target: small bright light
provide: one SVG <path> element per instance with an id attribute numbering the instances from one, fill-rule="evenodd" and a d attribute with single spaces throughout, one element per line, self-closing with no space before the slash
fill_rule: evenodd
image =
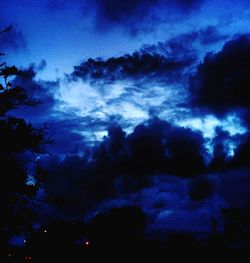
<path id="1" fill-rule="evenodd" d="M 90 244 L 89 240 L 88 242 L 87 240 L 85 243 L 86 246 L 89 246 Z"/>
<path id="2" fill-rule="evenodd" d="M 25 240 L 22 242 L 26 243 L 26 240 Z"/>
<path id="3" fill-rule="evenodd" d="M 31 255 L 28 259 L 31 260 L 32 259 Z"/>
<path id="4" fill-rule="evenodd" d="M 47 233 L 47 230 L 44 230 L 44 233 Z"/>
<path id="5" fill-rule="evenodd" d="M 12 256 L 10 252 L 8 255 L 10 258 Z"/>

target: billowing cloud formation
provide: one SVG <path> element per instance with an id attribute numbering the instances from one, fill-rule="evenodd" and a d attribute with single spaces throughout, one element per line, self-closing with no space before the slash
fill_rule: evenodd
<path id="1" fill-rule="evenodd" d="M 90 59 L 74 67 L 74 71 L 67 76 L 67 81 L 61 89 L 61 98 L 71 109 L 74 107 L 82 119 L 89 120 L 91 117 L 91 127 L 98 128 L 98 138 L 101 139 L 99 135 L 104 135 L 110 121 L 115 119 L 122 128 L 129 132 L 139 123 L 147 120 L 149 116 L 156 116 L 179 125 L 200 130 L 205 133 L 206 137 L 213 137 L 214 129 L 218 126 L 223 126 L 224 130 L 238 130 L 242 130 L 238 116 L 234 117 L 229 114 L 223 117 L 223 119 L 212 117 L 210 112 L 205 112 L 199 109 L 197 111 L 189 101 L 189 92 L 187 88 L 189 84 L 189 77 L 196 69 L 199 59 L 203 58 L 204 53 L 208 50 L 212 48 L 214 43 L 220 44 L 228 38 L 228 36 L 220 34 L 215 27 L 207 27 L 198 31 L 194 31 L 177 36 L 165 42 L 161 42 L 154 45 L 145 45 L 138 51 L 127 55 L 105 59 Z"/>
<path id="2" fill-rule="evenodd" d="M 107 177 L 107 174 L 95 174 L 93 168 L 89 168 L 87 158 L 81 158 L 74 156 L 61 160 L 51 159 L 47 167 L 50 173 L 46 191 L 48 202 L 68 216 L 85 214 L 87 216 L 89 211 L 92 216 L 97 211 L 104 211 L 114 207 L 121 207 L 129 205 L 138 205 L 145 211 L 148 217 L 148 226 L 154 230 L 162 231 L 167 230 L 199 231 L 210 230 L 210 220 L 212 215 L 221 220 L 221 208 L 226 208 L 235 205 L 243 207 L 248 205 L 249 199 L 249 170 L 235 170 L 229 173 L 225 172 L 196 178 L 184 179 L 179 177 L 164 175 L 157 175 L 149 177 L 141 177 L 146 183 L 138 185 L 134 188 L 135 181 L 133 177 L 126 181 L 121 188 L 121 177 L 111 179 Z"/>
<path id="3" fill-rule="evenodd" d="M 249 109 L 250 105 L 250 94 L 249 90 L 250 82 L 250 39 L 248 35 L 244 35 L 238 37 L 233 40 L 226 43 L 221 51 L 215 54 L 211 53 L 206 56 L 202 64 L 198 68 L 196 75 L 191 79 L 190 86 L 191 95 L 194 97 L 193 101 L 196 105 L 201 106 L 216 113 L 226 113 L 240 108 Z"/>
<path id="4" fill-rule="evenodd" d="M 77 177 L 79 191 L 78 195 L 80 201 L 83 199 L 85 203 L 85 207 L 91 206 L 96 202 L 112 196 L 116 193 L 116 189 L 119 188 L 119 192 L 129 193 L 141 188 L 149 183 L 147 177 L 155 174 L 164 173 L 169 173 L 183 177 L 192 177 L 197 175 L 205 169 L 203 154 L 204 154 L 203 141 L 201 135 L 190 130 L 173 126 L 166 122 L 158 120 L 152 120 L 151 122 L 137 126 L 132 134 L 128 135 L 119 127 L 110 127 L 108 135 L 101 144 L 95 148 L 93 154 L 91 149 L 83 145 L 84 157 L 66 157 L 63 161 L 57 158 L 56 161 L 50 160 L 45 167 L 51 174 L 52 180 L 57 182 L 63 178 L 72 183 L 65 183 L 62 192 L 59 191 L 58 196 L 68 199 L 62 195 L 78 192 L 71 187 L 71 185 Z M 48 188 L 49 195 L 57 195 L 54 189 L 51 193 Z M 183 146 L 187 149 L 183 152 Z"/>
<path id="5" fill-rule="evenodd" d="M 136 126 L 136 127 L 133 133 L 126 137 L 123 131 L 119 128 L 111 128 L 107 138 L 101 145 L 97 152 L 97 156 L 95 158 L 96 164 L 102 172 L 112 167 L 111 172 L 117 175 L 128 174 L 132 174 L 135 176 L 165 172 L 185 177 L 194 176 L 202 172 L 204 168 L 203 147 L 203 139 L 201 134 L 192 131 L 188 129 L 173 126 L 168 123 L 157 119 L 153 119 L 147 123 Z"/>
<path id="6" fill-rule="evenodd" d="M 79 66 L 75 66 L 72 74 L 68 75 L 64 87 L 61 87 L 60 99 L 65 102 L 65 110 L 67 110 L 66 105 L 76 109 L 81 118 L 89 119 L 92 118 L 91 127 L 96 126 L 92 121 L 97 121 L 102 127 L 102 132 L 106 130 L 109 125 L 104 125 L 113 120 L 117 120 L 122 127 L 132 129 L 139 123 L 147 119 L 149 115 L 156 115 L 160 112 L 170 116 L 173 109 L 175 113 L 179 110 L 176 105 L 181 103 L 185 105 L 183 97 L 188 96 L 183 83 L 188 77 L 188 70 L 196 61 L 196 55 L 193 51 L 188 54 L 183 50 L 180 52 L 166 44 L 166 51 L 165 53 L 144 47 L 145 48 L 135 53 L 117 57 L 113 57 L 105 60 L 101 59 L 90 59 L 81 63 Z M 178 84 L 178 88 L 173 86 Z"/>
<path id="7" fill-rule="evenodd" d="M 212 26 L 208 26 L 198 30 L 178 35 L 164 42 L 159 42 L 156 44 L 144 45 L 137 51 L 131 54 L 126 54 L 122 56 L 115 57 L 111 57 L 105 60 L 101 58 L 93 59 L 89 59 L 74 67 L 74 70 L 69 77 L 72 79 L 78 79 L 94 81 L 102 80 L 113 81 L 130 79 L 135 80 L 141 80 L 146 79 L 151 81 L 155 80 L 169 82 L 176 82 L 180 83 L 183 77 L 184 73 L 190 74 L 190 70 L 197 65 L 198 58 L 202 58 L 209 49 L 208 46 L 213 47 L 213 44 L 222 42 L 226 40 L 228 36 L 220 33 L 216 27 Z"/>
<path id="8" fill-rule="evenodd" d="M 138 125 L 132 133 L 128 135 L 118 126 L 113 126 L 109 128 L 108 136 L 99 145 L 92 149 L 87 146 L 82 144 L 82 148 L 83 156 L 69 155 L 63 158 L 41 158 L 41 166 L 48 172 L 49 176 L 45 188 L 46 194 L 51 204 L 69 214 L 91 209 L 104 200 L 115 197 L 121 194 L 132 194 L 149 185 L 152 176 L 156 176 L 160 174 L 169 174 L 183 178 L 195 177 L 204 171 L 205 167 L 204 158 L 205 151 L 203 145 L 203 139 L 201 135 L 188 129 L 177 127 L 158 119 L 154 119 L 145 124 Z M 73 201 L 74 205 L 70 205 Z"/>
<path id="9" fill-rule="evenodd" d="M 140 79 L 149 78 L 152 80 L 156 78 L 162 78 L 167 79 L 171 78 L 172 80 L 176 79 L 176 75 L 191 64 L 193 61 L 191 57 L 182 57 L 181 59 L 177 57 L 168 57 L 158 54 L 151 54 L 144 52 L 138 52 L 131 55 L 127 55 L 120 57 L 107 59 L 107 60 L 98 59 L 96 60 L 90 59 L 79 66 L 75 66 L 74 71 L 71 76 L 74 78 L 78 78 L 95 80 L 104 79 L 112 81 L 116 80 L 135 79 Z"/>

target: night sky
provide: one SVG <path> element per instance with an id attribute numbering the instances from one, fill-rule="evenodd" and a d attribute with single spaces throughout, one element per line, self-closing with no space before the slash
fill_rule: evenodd
<path id="1" fill-rule="evenodd" d="M 21 74 L 13 78 L 13 83 L 24 88 L 32 97 L 42 102 L 36 107 L 23 106 L 9 113 L 39 126 L 46 125 L 47 134 L 51 139 L 44 154 L 36 155 L 35 162 L 48 172 L 48 182 L 38 191 L 37 199 L 43 200 L 38 212 L 41 222 L 46 222 L 52 218 L 81 218 L 88 221 L 98 213 L 112 208 L 137 205 L 147 214 L 147 231 L 160 236 L 167 231 L 205 232 L 211 230 L 211 218 L 217 218 L 219 231 L 223 231 L 223 220 L 221 209 L 236 207 L 241 208 L 250 207 L 250 36 L 249 32 L 250 2 L 246 0 L 129 0 L 125 1 L 107 0 L 16 0 L 12 1 L 0 1 L 0 23 L 3 28 L 12 24 L 12 30 L 0 36 L 0 50 L 7 54 L 0 59 L 23 70 Z M 33 179 L 33 167 L 29 167 L 31 184 Z"/>

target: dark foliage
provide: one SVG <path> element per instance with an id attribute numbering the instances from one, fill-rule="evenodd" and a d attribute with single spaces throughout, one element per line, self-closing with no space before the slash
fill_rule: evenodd
<path id="1" fill-rule="evenodd" d="M 19 74 L 19 70 L 14 66 L 9 67 L 4 62 L 0 67 L 0 75 L 1 79 L 0 90 L 0 163 L 1 169 L 0 210 L 1 215 L 0 220 L 0 238 L 1 247 L 6 247 L 9 239 L 15 234 L 27 231 L 30 227 L 34 220 L 35 216 L 30 205 L 30 197 L 34 197 L 38 186 L 32 186 L 27 184 L 28 172 L 27 167 L 29 162 L 33 161 L 29 153 L 34 154 L 44 152 L 44 147 L 47 141 L 45 138 L 45 130 L 35 128 L 24 120 L 9 116 L 10 111 L 22 105 L 34 105 L 37 103 L 30 98 L 22 87 L 17 87 L 12 84 L 11 78 Z M 0 33 L 8 33 L 12 28 L 6 28 Z"/>

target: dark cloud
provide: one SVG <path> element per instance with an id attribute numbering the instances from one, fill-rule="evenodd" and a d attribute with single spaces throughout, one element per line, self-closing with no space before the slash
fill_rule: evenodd
<path id="1" fill-rule="evenodd" d="M 56 211 L 60 211 L 65 215 L 74 217 L 89 213 L 93 215 L 93 211 L 105 211 L 113 208 L 134 205 L 139 205 L 147 215 L 149 227 L 153 229 L 173 229 L 177 227 L 176 223 L 186 219 L 183 229 L 197 229 L 193 224 L 200 222 L 199 229 L 208 229 L 211 212 L 213 206 L 213 214 L 219 215 L 221 207 L 226 207 L 228 202 L 244 205 L 247 201 L 240 201 L 240 198 L 248 197 L 247 191 L 249 187 L 247 176 L 243 176 L 242 182 L 246 183 L 239 198 L 230 197 L 230 193 L 240 191 L 241 182 L 238 183 L 233 191 L 227 181 L 227 170 L 220 174 L 204 175 L 207 171 L 204 160 L 204 140 L 201 134 L 187 129 L 174 126 L 158 119 L 152 119 L 147 122 L 138 125 L 131 134 L 127 134 L 117 125 L 110 126 L 107 136 L 96 147 L 92 148 L 82 142 L 82 158 L 78 155 L 68 155 L 67 157 L 41 158 L 40 164 L 48 173 L 48 178 L 44 186 L 47 201 Z M 229 139 L 229 134 L 217 129 L 214 143 L 218 149 L 215 150 L 215 158 L 222 156 L 223 169 L 228 161 L 223 147 L 218 146 Z M 231 174 L 229 180 L 234 180 Z M 225 190 L 221 184 L 226 184 Z M 245 141 L 241 139 L 243 147 Z M 216 170 L 221 168 L 218 164 Z M 247 152 L 244 159 L 247 160 Z M 239 156 L 237 151 L 235 156 Z M 232 166 L 228 166 L 230 170 Z"/>
<path id="2" fill-rule="evenodd" d="M 211 212 L 215 216 L 219 215 L 221 206 L 226 204 L 223 203 L 223 197 L 218 196 L 218 177 L 214 176 L 210 178 L 199 179 L 203 181 L 209 181 L 213 186 L 212 191 L 208 191 L 201 197 L 204 199 L 194 200 L 190 197 L 190 185 L 193 185 L 192 180 L 194 179 L 187 179 L 183 180 L 183 178 L 166 175 L 157 175 L 149 178 L 148 185 L 142 187 L 133 192 L 121 193 L 119 190 L 119 194 L 113 198 L 105 200 L 98 206 L 97 211 L 106 211 L 110 209 L 136 205 L 142 208 L 142 210 L 147 214 L 147 229 L 148 233 L 160 236 L 167 231 L 197 231 L 197 229 L 204 231 L 210 230 L 210 224 Z M 205 185 L 202 189 L 206 189 Z M 218 201 L 221 197 L 221 202 Z"/>
<path id="3" fill-rule="evenodd" d="M 121 175 L 131 174 L 135 176 L 156 174 L 163 172 L 185 177 L 194 176 L 202 172 L 204 168 L 203 147 L 203 139 L 201 135 L 188 129 L 177 127 L 163 121 L 156 119 L 152 119 L 149 123 L 138 125 L 130 135 L 126 136 L 120 128 L 112 128 L 109 132 L 108 136 L 97 151 L 95 157 L 95 164 L 101 172 L 108 171 L 112 174 Z"/>
<path id="4" fill-rule="evenodd" d="M 192 69 L 197 63 L 199 55 L 197 44 L 201 46 L 210 45 L 224 40 L 228 37 L 219 33 L 216 27 L 210 26 L 199 30 L 179 35 L 164 42 L 160 42 L 154 45 L 143 45 L 141 49 L 133 53 L 118 57 L 112 57 L 105 60 L 101 58 L 94 59 L 90 59 L 81 63 L 80 65 L 75 66 L 73 71 L 69 78 L 74 80 L 79 78 L 85 80 L 97 81 L 104 80 L 109 81 L 126 80 L 126 79 L 138 81 L 147 80 L 153 81 L 154 80 L 162 81 L 171 83 L 183 80 L 186 73 Z"/>
<path id="5" fill-rule="evenodd" d="M 74 116 L 67 117 L 60 113 L 59 113 L 57 117 L 52 116 L 47 121 L 47 133 L 52 140 L 51 144 L 47 146 L 47 150 L 50 154 L 64 156 L 77 154 L 81 155 L 84 151 L 86 146 L 86 137 L 81 134 L 82 127 L 79 117 Z"/>
<path id="6" fill-rule="evenodd" d="M 34 71 L 39 72 L 44 70 L 45 68 L 46 70 L 47 63 L 45 59 L 42 59 L 39 64 L 32 63 L 30 67 L 34 69 Z"/>
<path id="7" fill-rule="evenodd" d="M 250 152 L 250 133 L 248 132 L 241 137 L 243 138 L 240 138 L 240 144 L 236 150 L 235 153 L 234 157 L 231 162 L 231 165 L 235 167 L 246 167 L 250 166 L 250 160 L 249 156 Z"/>
<path id="8" fill-rule="evenodd" d="M 15 51 L 26 48 L 26 41 L 22 33 L 15 28 L 13 27 L 6 27 L 10 29 L 9 30 L 5 32 L 0 33 L 0 50 L 1 52 L 5 52 L 13 50 Z M 4 30 L 6 28 L 0 28 L 0 31 Z"/>
<path id="9" fill-rule="evenodd" d="M 249 109 L 250 105 L 250 94 L 249 90 L 250 80 L 250 40 L 248 35 L 244 35 L 238 37 L 233 40 L 226 43 L 221 51 L 215 54 L 211 53 L 206 55 L 202 64 L 198 67 L 197 72 L 190 82 L 190 89 L 194 104 L 220 114 L 229 112 L 238 108 L 244 108 Z"/>
<path id="10" fill-rule="evenodd" d="M 198 48 L 194 46 L 199 44 L 202 48 L 203 47 L 217 43 L 221 41 L 225 41 L 228 37 L 228 36 L 219 32 L 218 27 L 214 26 L 208 26 L 198 30 L 185 33 L 178 35 L 164 43 L 167 44 L 174 49 L 176 54 L 185 48 L 191 50 L 197 49 Z"/>
<path id="11" fill-rule="evenodd" d="M 204 0 L 129 0 L 125 1 L 107 0 L 84 0 L 86 1 L 74 0 L 70 1 L 64 0 L 57 0 L 53 1 L 45 1 L 45 6 L 47 10 L 54 12 L 71 8 L 77 8 L 78 10 L 82 10 L 82 15 L 85 17 L 91 16 L 94 20 L 95 28 L 99 33 L 107 31 L 118 27 L 123 29 L 134 36 L 141 32 L 153 30 L 158 24 L 165 22 L 173 23 L 176 18 L 183 19 L 183 17 L 187 17 L 192 11 L 198 9 L 202 4 Z"/>
<path id="12" fill-rule="evenodd" d="M 209 26 L 205 28 L 198 31 L 197 32 L 198 37 L 201 44 L 204 45 L 208 45 L 216 43 L 222 41 L 224 41 L 229 37 L 225 34 L 221 34 L 218 29 L 218 27 L 213 26 Z"/>
<path id="13" fill-rule="evenodd" d="M 91 155 L 86 146 L 83 158 L 78 155 L 69 155 L 64 158 L 53 157 L 43 158 L 41 159 L 40 164 L 47 173 L 47 179 L 45 180 L 44 187 L 46 201 L 55 209 L 68 216 L 81 216 L 88 211 L 93 210 L 103 201 L 109 198 L 115 198 L 115 178 L 110 176 L 105 170 L 101 173 L 90 160 Z"/>
<path id="14" fill-rule="evenodd" d="M 213 147 L 213 158 L 210 164 L 210 168 L 213 170 L 225 169 L 230 158 L 228 158 L 228 152 L 229 152 L 225 144 L 227 143 L 225 142 L 230 142 L 232 139 L 229 133 L 220 129 L 221 128 L 217 128 L 215 137 L 213 139 L 213 143 L 212 141 Z M 238 141 L 238 138 L 236 138 L 236 141 Z"/>
<path id="15" fill-rule="evenodd" d="M 229 171 L 236 168 L 238 169 L 250 166 L 250 161 L 249 157 L 250 151 L 250 136 L 249 132 L 242 134 L 237 134 L 233 136 L 228 133 L 229 132 L 224 131 L 219 128 L 216 129 L 216 134 L 212 141 L 213 149 L 213 157 L 209 165 L 209 170 L 214 172 L 215 171 Z M 233 145 L 233 153 L 230 149 Z"/>
<path id="16" fill-rule="evenodd" d="M 113 126 L 109 128 L 107 137 L 94 148 L 84 145 L 83 140 L 80 145 L 80 137 L 75 138 L 76 141 L 82 148 L 82 157 L 72 154 L 67 153 L 66 157 L 55 157 L 57 158 L 45 157 L 41 158 L 40 164 L 49 174 L 48 179 L 45 185 L 45 191 L 49 202 L 58 209 L 63 211 L 68 214 L 80 213 L 92 209 L 105 200 L 114 199 L 123 194 L 128 195 L 132 194 L 150 185 L 151 177 L 161 174 L 172 174 L 172 176 L 185 177 L 193 177 L 203 172 L 205 168 L 203 155 L 204 153 L 202 136 L 198 133 L 193 132 L 189 129 L 179 128 L 158 119 L 155 119 L 148 122 L 137 126 L 133 132 L 128 135 L 118 126 Z M 68 139 L 70 143 L 75 144 L 71 135 Z M 60 130 L 64 136 L 71 133 Z"/>
<path id="17" fill-rule="evenodd" d="M 193 62 L 192 58 L 188 57 L 179 59 L 180 58 L 176 58 L 168 57 L 158 54 L 151 54 L 143 52 L 136 52 L 131 55 L 127 55 L 120 57 L 116 57 L 110 58 L 106 60 L 98 59 L 90 59 L 78 66 L 74 66 L 74 71 L 71 75 L 72 79 L 80 78 L 86 80 L 106 80 L 110 81 L 130 79 L 134 80 L 151 79 L 163 79 L 166 81 L 170 79 L 176 79 L 176 75 L 180 75 L 183 69 L 189 66 Z"/>
<path id="18" fill-rule="evenodd" d="M 97 10 L 96 15 L 96 27 L 98 31 L 101 31 L 109 29 L 113 26 L 120 26 L 124 27 L 134 34 L 138 32 L 143 23 L 148 19 L 148 17 L 152 16 L 152 9 L 156 7 L 160 2 L 157 0 L 151 0 L 143 1 L 139 0 L 133 1 L 125 1 L 121 2 L 110 0 L 103 0 L 99 1 L 95 1 Z"/>
<path id="19" fill-rule="evenodd" d="M 79 214 L 79 213 L 83 214 L 84 210 L 96 200 L 96 198 L 92 198 L 86 194 L 92 191 L 87 188 L 87 182 L 91 179 L 86 176 L 86 159 L 82 158 L 78 156 L 69 156 L 63 159 L 56 157 L 43 158 L 40 163 L 47 173 L 47 179 L 45 182 L 44 190 L 45 190 L 47 202 L 51 205 L 57 210 L 61 211 L 66 215 L 74 216 Z"/>
<path id="20" fill-rule="evenodd" d="M 156 44 L 152 45 L 144 45 L 141 50 L 147 53 L 152 54 L 159 54 L 167 56 L 176 57 L 180 58 L 183 57 L 192 57 L 196 58 L 198 55 L 197 53 L 202 52 L 198 49 L 197 45 L 201 45 L 202 47 L 223 41 L 224 41 L 230 36 L 224 35 L 226 34 L 221 34 L 216 26 L 209 26 L 195 31 L 191 31 L 186 33 L 180 34 L 164 42 L 160 42 Z"/>
<path id="21" fill-rule="evenodd" d="M 220 176 L 220 188 L 219 190 L 224 199 L 227 203 L 229 207 L 238 208 L 249 208 L 250 200 L 250 179 L 249 166 L 248 168 L 244 168 L 232 169 L 229 171 Z"/>
<path id="22" fill-rule="evenodd" d="M 201 5 L 202 1 L 192 0 L 180 0 L 176 1 L 172 0 L 165 1 L 159 0 L 148 0 L 144 1 L 140 0 L 119 1 L 111 0 L 103 0 L 99 1 L 91 1 L 91 7 L 96 9 L 96 26 L 98 31 L 101 31 L 109 29 L 113 26 L 120 26 L 128 30 L 131 34 L 136 34 L 142 30 L 152 28 L 160 22 L 161 20 L 166 21 L 169 16 L 171 12 L 170 10 L 175 10 L 176 13 L 180 12 L 182 16 L 186 14 L 195 9 Z"/>
<path id="23" fill-rule="evenodd" d="M 13 85 L 21 87 L 34 99 L 38 102 L 37 107 L 23 107 L 16 112 L 15 111 L 15 115 L 20 113 L 24 115 L 31 120 L 37 119 L 38 114 L 40 117 L 39 122 L 46 119 L 53 109 L 57 102 L 53 95 L 57 92 L 59 85 L 59 81 L 43 81 L 36 78 L 37 71 L 43 70 L 46 65 L 46 61 L 42 60 L 38 65 L 32 64 L 27 68 L 20 69 L 17 75 L 13 81 Z"/>

